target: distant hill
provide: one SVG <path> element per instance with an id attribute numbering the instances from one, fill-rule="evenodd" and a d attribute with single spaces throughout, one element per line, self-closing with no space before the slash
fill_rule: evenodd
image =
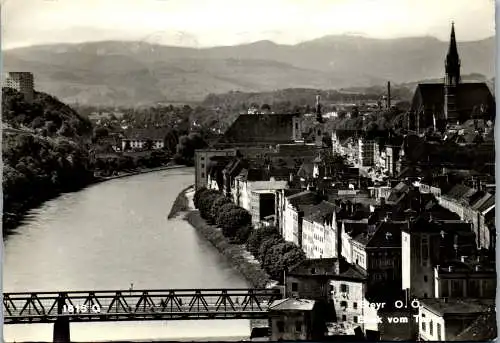
<path id="1" fill-rule="evenodd" d="M 143 42 L 122 42 L 116 41 L 36 46 L 4 51 L 4 69 L 33 71 L 37 90 L 54 94 L 63 101 L 69 103 L 112 105 L 136 105 L 175 101 L 197 102 L 203 99 L 210 93 L 225 93 L 230 91 L 257 92 L 288 88 L 338 89 L 345 87 L 382 85 L 388 80 L 398 83 L 442 77 L 444 60 L 449 44 L 432 37 L 389 39 L 374 39 L 355 36 L 328 36 L 322 38 L 294 45 L 281 45 L 267 41 L 235 46 L 198 49 L 156 45 Z M 483 40 L 470 42 L 459 42 L 458 46 L 461 59 L 463 74 L 478 73 L 490 78 L 494 75 L 495 42 L 494 37 Z"/>

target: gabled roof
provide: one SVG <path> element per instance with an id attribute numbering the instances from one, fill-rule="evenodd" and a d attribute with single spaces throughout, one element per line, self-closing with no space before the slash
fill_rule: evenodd
<path id="1" fill-rule="evenodd" d="M 297 175 L 301 177 L 306 178 L 312 177 L 314 168 L 314 165 L 311 163 L 304 162 L 300 167 L 298 171 L 297 170 Z"/>
<path id="2" fill-rule="evenodd" d="M 458 185 L 453 186 L 447 193 L 443 195 L 444 197 L 458 201 L 462 200 L 467 194 L 469 194 L 474 191 L 472 188 L 466 186 L 461 184 L 456 184 Z"/>
<path id="3" fill-rule="evenodd" d="M 490 107 L 491 110 L 495 105 L 493 97 L 486 83 L 460 83 L 457 88 L 457 108 L 459 112 L 464 112 L 470 115 L 475 106 L 479 106 L 483 104 Z M 444 108 L 444 83 L 422 83 L 417 86 L 412 102 L 411 111 L 417 111 L 423 108 L 423 109 L 435 111 L 438 114 L 442 113 Z"/>
<path id="4" fill-rule="evenodd" d="M 305 215 L 304 218 L 306 220 L 323 224 L 324 220 L 332 220 L 333 214 L 337 208 L 334 204 L 326 201 L 322 201 L 321 203 L 312 206 L 309 210 L 308 215 Z"/>
<path id="5" fill-rule="evenodd" d="M 287 274 L 291 276 L 321 277 L 325 277 L 355 280 L 361 281 L 365 280 L 367 276 L 366 272 L 357 266 L 349 263 L 343 258 L 338 259 L 336 258 L 321 258 L 319 259 L 307 259 L 291 267 Z M 338 274 L 337 271 L 337 263 L 338 265 Z"/>
<path id="6" fill-rule="evenodd" d="M 275 300 L 269 307 L 270 312 L 271 311 L 295 310 L 302 311 L 309 311 L 313 310 L 313 309 L 316 304 L 315 300 L 290 298 Z"/>
<path id="7" fill-rule="evenodd" d="M 396 248 L 401 247 L 401 233 L 403 228 L 408 225 L 407 222 L 391 222 L 381 222 L 378 226 L 373 234 L 367 232 L 358 234 L 356 237 L 352 238 L 367 247 L 390 248 Z"/>
<path id="8" fill-rule="evenodd" d="M 315 156 L 317 152 L 318 148 L 314 145 L 304 144 L 278 144 L 276 155 L 281 156 L 288 156 L 292 157 L 299 156 Z"/>
<path id="9" fill-rule="evenodd" d="M 241 114 L 226 131 L 218 142 L 218 144 L 231 143 L 277 144 L 282 143 L 293 143 L 293 118 L 297 115 L 289 114 Z"/>
<path id="10" fill-rule="evenodd" d="M 497 321 L 495 308 L 496 307 L 492 306 L 485 311 L 487 312 L 482 315 L 463 331 L 455 337 L 453 339 L 449 339 L 449 341 L 491 341 L 498 337 L 497 326 Z"/>
<path id="11" fill-rule="evenodd" d="M 367 231 L 368 227 L 368 219 L 365 219 L 361 220 L 344 220 L 343 219 L 342 224 L 346 230 L 344 231 L 352 237 L 354 237 L 358 235 Z"/>
<path id="12" fill-rule="evenodd" d="M 472 209 L 482 212 L 490 208 L 490 207 L 495 205 L 495 198 L 492 194 L 488 193 L 485 193 L 483 197 L 479 199 L 472 205 Z"/>
<path id="13" fill-rule="evenodd" d="M 287 199 L 292 205 L 296 206 L 300 204 L 313 204 L 317 201 L 317 197 L 316 193 L 307 190 L 305 191 L 288 196 Z"/>
<path id="14" fill-rule="evenodd" d="M 464 299 L 458 298 L 430 298 L 426 299 L 421 299 L 420 302 L 421 306 L 430 310 L 433 312 L 442 316 L 457 314 L 481 314 L 488 310 L 495 303 L 495 299 L 478 299 L 468 298 Z"/>
<path id="15" fill-rule="evenodd" d="M 149 128 L 137 129 L 129 129 L 124 132 L 125 139 L 132 140 L 164 140 L 167 134 L 170 130 L 170 128 Z"/>

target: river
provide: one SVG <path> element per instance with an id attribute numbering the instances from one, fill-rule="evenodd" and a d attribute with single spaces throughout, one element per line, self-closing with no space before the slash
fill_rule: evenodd
<path id="1" fill-rule="evenodd" d="M 167 216 L 177 195 L 181 190 L 194 183 L 194 171 L 191 167 L 150 173 L 113 180 L 91 186 L 78 192 L 65 194 L 31 211 L 13 236 L 9 236 L 4 249 L 3 292 L 128 289 L 133 282 L 133 289 L 202 288 L 225 288 L 248 287 L 247 283 L 240 274 L 233 270 L 228 262 L 186 222 L 179 218 L 168 220 Z M 192 337 L 244 336 L 249 334 L 249 322 L 245 320 L 210 320 L 204 321 L 85 323 L 71 323 L 71 341 L 96 341 L 138 339 L 162 339 Z M 4 341 L 51 341 L 53 325 L 46 324 L 4 325 Z"/>

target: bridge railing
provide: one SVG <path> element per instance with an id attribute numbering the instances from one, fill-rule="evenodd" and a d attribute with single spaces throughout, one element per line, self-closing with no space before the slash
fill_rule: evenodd
<path id="1" fill-rule="evenodd" d="M 105 317 L 115 320 L 147 319 L 152 317 L 177 319 L 189 317 L 219 317 L 223 315 L 248 315 L 266 312 L 271 302 L 281 298 L 280 290 L 268 289 L 174 289 L 170 290 L 129 290 L 95 291 L 46 292 L 26 293 L 3 293 L 4 319 L 6 324 L 10 323 L 40 321 L 44 322 L 51 321 L 61 317 L 68 317 L 72 320 L 82 320 L 89 321 Z"/>

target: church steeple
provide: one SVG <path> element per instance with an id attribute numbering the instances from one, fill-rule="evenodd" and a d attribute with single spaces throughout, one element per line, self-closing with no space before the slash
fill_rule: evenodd
<path id="1" fill-rule="evenodd" d="M 457 89 L 460 82 L 460 62 L 455 35 L 454 23 L 452 22 L 449 50 L 447 54 L 445 63 L 444 102 L 444 112 L 446 124 L 455 124 L 458 122 L 457 99 Z"/>
<path id="2" fill-rule="evenodd" d="M 445 67 L 446 77 L 445 81 L 446 85 L 455 86 L 460 82 L 460 60 L 457 47 L 455 35 L 454 23 L 452 21 L 452 25 L 450 39 L 450 43 L 445 63 Z"/>

